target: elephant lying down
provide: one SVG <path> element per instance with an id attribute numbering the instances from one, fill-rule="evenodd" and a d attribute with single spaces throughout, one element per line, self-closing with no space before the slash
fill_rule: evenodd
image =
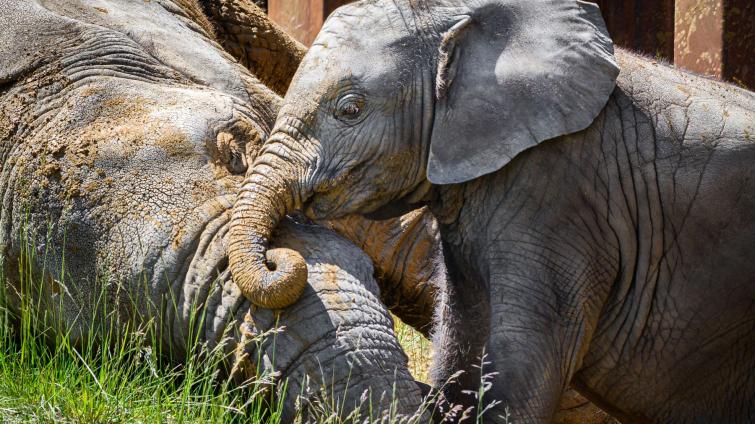
<path id="1" fill-rule="evenodd" d="M 248 362 L 262 356 L 261 369 L 288 380 L 289 393 L 316 396 L 315 389 L 324 384 L 348 406 L 357 403 L 365 390 L 371 390 L 373 410 L 385 409 L 395 390 L 398 414 L 413 414 L 421 402 L 421 391 L 407 370 L 407 360 L 394 335 L 390 316 L 380 300 L 371 260 L 355 246 L 328 229 L 290 222 L 279 232 L 278 243 L 303 253 L 310 277 L 299 303 L 278 312 L 250 306 L 231 279 L 226 256 L 230 211 L 248 159 L 269 132 L 280 97 L 261 80 L 277 90 L 286 89 L 280 78 L 294 71 L 286 62 L 301 56 L 301 49 L 248 8 L 246 18 L 267 32 L 254 40 L 263 46 L 236 44 L 239 54 L 254 50 L 266 63 L 248 63 L 259 75 L 252 75 L 214 41 L 225 37 L 223 17 L 187 1 L 0 1 L 0 138 L 2 142 L 0 236 L 8 270 L 9 309 L 19 311 L 21 290 L 15 269 L 24 249 L 19 236 L 27 225 L 38 253 L 32 265 L 36 273 L 49 276 L 38 292 L 39 314 L 53 315 L 77 342 L 100 335 L 91 332 L 102 307 L 115 312 L 120 323 L 135 326 L 152 319 L 159 319 L 161 351 L 184 355 L 196 304 L 207 316 L 197 335 L 212 347 L 220 345 L 229 353 L 228 371 L 254 372 L 256 365 Z M 262 333 L 276 326 L 285 327 L 273 344 L 239 344 L 251 334 Z M 287 418 L 293 415 L 295 396 L 286 396 L 284 407 Z M 300 387 L 309 378 L 311 392 Z M 95 300 L 105 292 L 104 306 Z M 264 46 L 278 55 L 265 54 Z"/>

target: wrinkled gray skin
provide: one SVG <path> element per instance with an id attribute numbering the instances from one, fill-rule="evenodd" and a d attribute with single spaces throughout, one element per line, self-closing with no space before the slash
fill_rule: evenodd
<path id="1" fill-rule="evenodd" d="M 538 423 L 551 421 L 560 395 L 569 384 L 625 422 L 752 422 L 755 418 L 755 263 L 752 259 L 755 223 L 755 96 L 746 90 L 690 74 L 623 51 L 614 52 L 597 8 L 582 2 L 509 0 L 482 2 L 412 2 L 364 1 L 342 8 L 327 21 L 292 82 L 272 134 L 249 173 L 237 205 L 270 203 L 263 217 L 235 211 L 231 231 L 259 244 L 247 250 L 263 252 L 272 229 L 245 225 L 250 222 L 271 222 L 293 209 L 303 209 L 312 219 L 335 218 L 350 213 L 382 213 L 425 202 L 438 218 L 450 280 L 436 332 L 436 385 L 458 370 L 467 371 L 457 385 L 446 386 L 444 394 L 450 402 L 476 403 L 460 391 L 479 388 L 479 376 L 471 364 L 486 352 L 486 373 L 495 372 L 486 399 L 503 401 L 488 412 L 486 422 L 500 421 L 504 406 L 510 407 L 516 422 Z M 260 190 L 257 181 L 277 183 Z"/>
<path id="2" fill-rule="evenodd" d="M 375 412 L 384 406 L 378 398 L 396 392 L 399 414 L 414 414 L 422 396 L 406 367 L 406 358 L 393 334 L 392 321 L 379 297 L 372 260 L 345 239 L 321 227 L 288 223 L 282 227 L 277 243 L 297 249 L 306 259 L 309 281 L 298 304 L 278 312 L 251 306 L 231 279 L 226 257 L 230 211 L 250 154 L 252 158 L 268 133 L 281 99 L 260 80 L 282 92 L 304 50 L 274 27 L 257 38 L 247 36 L 270 23 L 246 2 L 216 1 L 202 9 L 191 1 L 4 1 L 0 2 L 0 94 L 1 190 L 0 235 L 8 278 L 8 306 L 17 312 L 21 301 L 17 270 L 24 246 L 20 234 L 28 223 L 31 245 L 36 254 L 31 265 L 36 275 L 45 275 L 44 284 L 28 303 L 41 306 L 36 312 L 71 330 L 74 343 L 96 337 L 104 312 L 115 312 L 120 327 L 134 328 L 152 319 L 158 322 L 160 350 L 180 359 L 185 353 L 195 303 L 208 315 L 197 335 L 212 348 L 221 345 L 230 354 L 226 371 L 241 379 L 252 376 L 257 356 L 264 358 L 261 371 L 290 380 L 284 419 L 291 419 L 296 394 L 314 395 L 323 384 L 349 408 L 370 388 Z M 260 351 L 243 341 L 276 326 L 286 329 Z M 397 273 L 391 260 L 401 246 L 377 247 L 376 267 Z M 258 71 L 255 77 L 216 42 L 216 38 Z M 411 298 L 423 309 L 432 298 L 421 293 Z M 424 228 L 418 238 L 433 238 L 433 228 Z M 300 386 L 309 378 L 309 393 Z M 245 39 L 262 44 L 243 44 Z"/>

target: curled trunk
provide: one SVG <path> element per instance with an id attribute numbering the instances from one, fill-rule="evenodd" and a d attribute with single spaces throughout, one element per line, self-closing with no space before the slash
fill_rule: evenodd
<path id="1" fill-rule="evenodd" d="M 292 168 L 291 161 L 271 152 L 277 145 L 273 143 L 256 160 L 239 192 L 233 211 L 228 251 L 229 257 L 229 266 L 234 280 L 246 297 L 257 306 L 274 309 L 283 308 L 295 302 L 301 294 L 307 283 L 307 268 L 304 260 L 298 252 L 287 248 L 267 249 L 273 232 L 282 218 L 290 211 L 299 208 L 301 198 L 294 179 L 285 176 L 293 174 L 285 171 Z"/>
<path id="2" fill-rule="evenodd" d="M 218 326 L 217 334 L 228 334 L 226 325 L 237 326 L 242 337 L 237 342 L 231 371 L 233 379 L 238 382 L 261 381 L 280 384 L 281 422 L 330 422 L 337 417 L 346 422 L 428 422 L 427 411 L 432 405 L 424 399 L 425 388 L 410 375 L 406 357 L 393 330 L 393 321 L 379 298 L 379 289 L 373 277 L 374 269 L 368 256 L 348 241 L 329 230 L 313 225 L 302 225 L 283 218 L 272 246 L 283 246 L 301 252 L 306 259 L 310 278 L 300 300 L 289 307 L 279 311 L 252 307 L 244 317 L 232 308 L 221 308 L 214 321 Z M 238 304 L 239 292 L 232 289 L 233 281 L 224 281 L 224 289 L 216 294 L 224 297 L 223 304 Z"/>

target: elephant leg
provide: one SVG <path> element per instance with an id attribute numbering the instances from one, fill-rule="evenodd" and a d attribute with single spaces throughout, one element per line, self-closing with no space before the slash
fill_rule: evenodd
<path id="1" fill-rule="evenodd" d="M 573 388 L 568 388 L 564 393 L 561 398 L 558 409 L 552 420 L 554 424 L 618 424 L 619 422 L 587 399 Z"/>
<path id="2" fill-rule="evenodd" d="M 461 255 L 462 250 L 444 241 L 443 247 L 449 277 L 447 289 L 442 292 L 439 315 L 441 326 L 433 342 L 439 350 L 435 365 L 434 385 L 441 388 L 446 379 L 459 369 L 465 372 L 455 383 L 440 390 L 447 402 L 484 410 L 484 422 L 506 422 L 507 412 L 515 422 L 532 423 L 550 423 L 559 409 L 559 403 L 588 348 L 605 294 L 596 288 L 605 287 L 600 280 L 613 277 L 610 273 L 602 272 L 599 264 L 578 260 L 567 263 L 557 261 L 549 251 L 521 255 L 533 247 L 529 244 L 512 242 L 505 251 L 485 253 L 496 260 L 488 268 L 471 266 Z M 580 277 L 579 290 L 570 289 L 571 276 Z M 476 269 L 485 269 L 489 273 L 477 275 Z"/>
<path id="3" fill-rule="evenodd" d="M 485 358 L 489 332 L 490 304 L 482 279 L 469 275 L 469 267 L 463 270 L 456 265 L 448 253 L 445 259 L 448 277 L 445 287 L 440 292 L 433 335 L 433 345 L 436 351 L 431 369 L 431 381 L 439 393 L 438 410 L 443 417 L 452 422 L 460 421 L 464 415 L 474 414 L 478 402 L 474 394 L 483 383 L 480 364 Z M 450 252 L 444 242 L 444 251 Z M 483 373 L 488 371 L 483 366 Z"/>
<path id="4" fill-rule="evenodd" d="M 475 289 L 470 281 L 482 281 L 478 278 L 469 279 L 456 267 L 451 267 L 453 278 L 448 278 L 436 225 L 432 216 L 425 208 L 394 219 L 375 221 L 356 215 L 324 223 L 362 248 L 374 262 L 381 291 L 381 300 L 389 306 L 394 314 L 427 335 L 433 325 L 435 353 L 432 379 L 444 398 L 439 407 L 448 412 L 449 404 L 464 405 L 468 408 L 477 404 L 475 399 L 462 393 L 463 390 L 477 390 L 481 383 L 478 366 L 487 340 L 488 301 L 475 294 L 488 290 L 482 287 Z M 601 424 L 614 423 L 613 419 L 570 387 L 562 397 L 554 421 L 559 424 Z M 463 374 L 447 385 L 456 370 L 465 370 Z"/>

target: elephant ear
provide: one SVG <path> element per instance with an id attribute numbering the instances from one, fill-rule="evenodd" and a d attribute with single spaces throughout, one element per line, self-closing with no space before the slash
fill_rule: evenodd
<path id="1" fill-rule="evenodd" d="M 0 85 L 8 84 L 22 77 L 43 63 L 51 60 L 58 51 L 57 46 L 71 38 L 71 33 L 77 32 L 78 28 L 75 22 L 55 14 L 41 6 L 36 0 L 0 0 L 0 67 Z"/>
<path id="2" fill-rule="evenodd" d="M 579 131 L 589 126 L 605 105 L 614 88 L 619 69 L 613 57 L 613 46 L 597 6 L 579 1 L 549 0 L 500 0 L 472 8 L 467 15 L 456 16 L 450 29 L 441 36 L 436 83 L 436 102 L 428 165 L 428 179 L 434 184 L 447 184 L 464 182 L 500 169 L 522 151 L 554 137 Z"/>

